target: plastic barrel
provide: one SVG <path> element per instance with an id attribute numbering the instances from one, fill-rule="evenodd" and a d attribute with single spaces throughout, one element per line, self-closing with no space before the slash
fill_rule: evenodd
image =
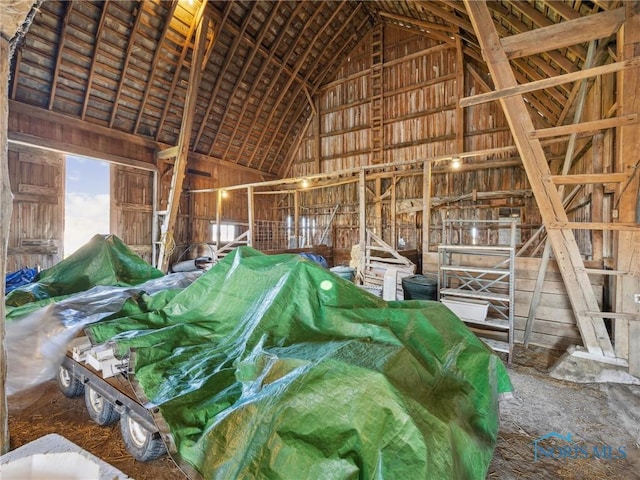
<path id="1" fill-rule="evenodd" d="M 330 271 L 344 279 L 345 279 L 352 282 L 355 270 L 356 269 L 346 266 L 338 266 L 330 268 Z"/>
<path id="2" fill-rule="evenodd" d="M 402 286 L 405 300 L 437 300 L 437 281 L 426 277 L 422 275 L 412 275 L 402 279 Z"/>

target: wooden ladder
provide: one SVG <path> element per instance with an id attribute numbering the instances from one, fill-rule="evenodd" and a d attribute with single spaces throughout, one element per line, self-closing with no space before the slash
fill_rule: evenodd
<path id="1" fill-rule="evenodd" d="M 607 227 L 602 224 L 580 224 L 569 222 L 562 200 L 562 192 L 555 185 L 570 184 L 579 181 L 594 182 L 595 176 L 572 176 L 581 178 L 572 179 L 570 175 L 552 176 L 539 139 L 545 137 L 545 130 L 536 130 L 523 97 L 526 86 L 519 86 L 509 62 L 508 51 L 512 58 L 517 45 L 529 45 L 538 51 L 526 51 L 528 55 L 559 47 L 544 40 L 545 32 L 535 30 L 500 40 L 486 2 L 463 0 L 482 49 L 483 55 L 495 84 L 496 92 L 492 92 L 501 103 L 538 206 L 547 235 L 564 282 L 585 348 L 592 355 L 612 358 L 616 357 L 612 343 L 604 323 L 602 314 L 592 288 L 572 228 L 601 229 Z M 574 25 L 562 25 L 565 29 L 571 28 L 575 34 L 569 35 L 567 29 L 562 42 L 580 43 L 577 39 L 590 34 L 595 36 L 586 25 L 584 19 L 578 19 Z M 599 28 L 608 28 L 614 31 L 620 26 L 619 13 L 600 17 Z M 578 124 L 548 129 L 548 134 L 570 133 L 579 129 Z M 593 126 L 599 128 L 607 128 L 606 121 L 597 121 Z M 623 118 L 615 121 L 616 126 L 633 120 Z M 609 26 L 602 27 L 605 20 L 610 22 Z M 538 41 L 534 41 L 533 35 L 539 36 Z M 587 21 L 595 22 L 595 18 Z"/>
<path id="2" fill-rule="evenodd" d="M 384 90 L 383 83 L 383 23 L 377 23 L 373 28 L 372 32 L 371 55 L 371 105 L 370 109 L 371 119 L 371 164 L 379 164 L 384 162 L 384 130 L 383 119 L 384 111 L 383 104 L 384 100 L 383 96 Z"/>

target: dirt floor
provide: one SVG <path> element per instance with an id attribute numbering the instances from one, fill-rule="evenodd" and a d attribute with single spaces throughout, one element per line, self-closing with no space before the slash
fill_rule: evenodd
<path id="1" fill-rule="evenodd" d="M 510 373 L 515 390 L 513 399 L 502 402 L 499 438 L 487 478 L 504 480 L 517 479 L 640 479 L 640 387 L 610 384 L 593 384 L 579 385 L 548 378 L 546 371 L 558 357 L 558 352 L 518 349 Z M 58 433 L 137 480 L 157 480 L 186 478 L 168 456 L 146 464 L 133 460 L 127 452 L 121 439 L 118 424 L 102 428 L 91 422 L 82 398 L 68 399 L 61 394 L 55 382 L 51 381 L 31 391 L 9 398 L 9 430 L 13 449 L 50 433 Z M 534 459 L 534 440 L 551 432 L 556 432 L 564 436 L 571 433 L 574 449 L 580 447 L 589 454 L 588 458 L 546 458 L 542 455 Z M 626 458 L 593 458 L 592 452 L 594 447 L 602 453 L 604 445 L 611 446 L 614 453 L 622 446 Z M 549 451 L 562 452 L 567 445 L 562 439 L 540 441 Z"/>

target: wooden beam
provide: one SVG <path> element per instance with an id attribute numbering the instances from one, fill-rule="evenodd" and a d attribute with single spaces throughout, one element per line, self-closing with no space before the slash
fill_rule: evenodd
<path id="1" fill-rule="evenodd" d="M 511 26 L 511 30 L 505 27 L 501 27 L 502 22 L 494 22 L 494 27 L 498 29 L 498 33 L 505 37 L 509 35 L 530 31 L 532 27 L 530 24 L 525 23 L 515 16 L 510 9 L 498 2 L 492 1 L 491 6 L 492 11 L 498 16 L 503 18 L 505 22 Z M 547 56 L 552 60 L 563 70 L 567 72 L 577 71 L 578 69 L 576 65 L 560 51 L 554 50 L 541 54 Z M 527 8 L 529 5 L 517 5 L 510 3 L 511 7 L 529 12 L 533 16 L 537 16 L 536 21 L 532 19 L 532 23 L 538 27 L 551 25 L 553 23 L 539 12 L 533 8 Z M 584 58 L 583 49 L 579 45 L 578 51 L 571 52 L 582 59 Z M 524 2 L 515 2 L 519 4 Z M 525 16 L 529 16 L 526 12 Z M 571 49 L 576 47 L 569 47 Z"/>
<path id="2" fill-rule="evenodd" d="M 507 21 L 518 26 L 515 30 L 521 33 L 523 33 L 531 30 L 531 26 L 520 19 L 524 16 L 529 18 L 534 30 L 556 25 L 553 21 L 533 6 L 525 2 L 517 2 L 509 4 L 511 8 Z M 567 47 L 570 53 L 574 54 L 579 60 L 584 60 L 586 56 L 586 51 L 580 43 L 576 45 L 571 45 Z M 564 54 L 557 50 L 546 51 L 546 54 L 556 54 L 566 59 L 567 62 L 571 62 Z M 522 16 L 511 10 L 522 12 Z M 491 4 L 492 8 L 497 2 L 492 2 Z M 523 30 L 520 25 L 527 25 Z"/>
<path id="3" fill-rule="evenodd" d="M 168 113 L 175 90 L 180 77 L 181 70 L 186 63 L 186 56 L 190 48 L 192 36 L 193 36 L 197 26 L 201 24 L 204 12 L 207 2 L 202 2 L 195 13 L 193 20 L 185 37 L 185 42 L 182 48 L 181 53 L 176 66 L 172 81 L 158 125 L 155 137 L 156 140 L 159 140 L 166 117 Z M 200 70 L 201 58 L 196 65 L 193 65 L 194 59 L 192 56 L 192 60 L 191 70 Z M 194 93 L 197 97 L 197 92 Z"/>
<path id="4" fill-rule="evenodd" d="M 456 72 L 457 76 L 456 81 L 456 95 L 458 100 L 464 98 L 465 92 L 465 86 L 464 61 L 464 57 L 461 38 L 458 34 L 456 37 Z M 456 153 L 464 152 L 465 148 L 464 136 L 465 130 L 465 111 L 458 101 L 456 104 Z"/>
<path id="5" fill-rule="evenodd" d="M 502 39 L 501 44 L 509 60 L 517 58 L 588 42 L 591 40 L 609 37 L 619 29 L 625 19 L 624 7 L 615 9 L 536 29 L 510 36 Z"/>
<path id="6" fill-rule="evenodd" d="M 247 189 L 247 196 L 248 206 L 247 211 L 249 228 L 247 238 L 247 244 L 249 247 L 253 247 L 254 231 L 255 226 L 254 217 L 254 187 L 250 186 Z"/>
<path id="7" fill-rule="evenodd" d="M 616 171 L 628 173 L 628 181 L 621 185 L 616 193 L 619 221 L 640 223 L 640 212 L 638 212 L 640 184 L 638 157 L 640 150 L 640 123 L 619 128 L 616 133 Z M 639 312 L 640 306 L 634 302 L 634 295 L 640 292 L 640 232 L 619 232 L 615 246 L 616 269 L 632 272 L 632 274 L 618 277 L 615 286 L 615 310 L 619 312 Z M 640 323 L 617 318 L 614 325 L 616 348 L 628 361 L 630 374 L 640 377 Z M 640 4 L 636 2 L 624 2 L 626 13 L 626 22 L 618 37 L 618 52 L 622 59 L 633 57 L 640 48 Z M 620 114 L 634 113 L 640 111 L 640 68 L 621 72 L 616 81 L 617 103 L 621 106 Z"/>
<path id="8" fill-rule="evenodd" d="M 243 81 L 248 70 L 253 63 L 255 57 L 258 52 L 266 34 L 270 31 L 269 27 L 272 23 L 278 11 L 279 3 L 273 3 L 271 12 L 268 18 L 262 23 L 262 27 L 258 36 L 252 46 L 251 52 L 243 60 L 243 65 L 241 71 L 236 77 L 233 87 L 230 91 L 236 93 L 241 82 Z M 230 98 L 225 105 L 219 124 L 221 127 L 227 124 L 227 120 L 232 102 Z M 210 156 L 212 154 L 220 128 L 213 133 L 213 137 L 208 151 Z M 201 135 L 200 131 L 194 143 L 194 149 L 197 148 Z M 203 126 L 206 122 L 207 114 L 203 118 Z M 257 82 L 251 82 L 252 86 Z M 203 130 L 202 125 L 200 130 Z"/>
<path id="9" fill-rule="evenodd" d="M 143 14 L 144 8 L 147 2 L 140 2 L 138 5 L 138 11 L 137 11 L 134 23 L 130 31 L 130 35 L 127 44 L 127 49 L 125 55 L 125 60 L 121 71 L 120 80 L 119 80 L 115 98 L 113 104 L 109 126 L 111 128 L 113 127 L 115 120 L 125 79 L 128 72 L 128 68 L 134 48 L 136 37 L 139 31 L 139 27 Z"/>
<path id="10" fill-rule="evenodd" d="M 600 310 L 593 291 L 581 287 L 590 283 L 573 233 L 569 228 L 559 229 L 548 229 L 548 237 L 554 251 L 572 306 L 584 344 L 590 353 L 611 357 L 615 356 L 609 336 L 602 319 L 581 315 L 580 312 Z M 538 205 L 542 219 L 545 225 L 567 222 L 567 216 L 557 190 L 550 180 L 550 171 L 540 142 L 536 139 L 530 139 L 529 134 L 535 129 L 522 96 L 506 97 L 500 100 Z M 492 77 L 498 90 L 516 86 L 516 81 L 505 53 L 502 48 L 486 3 L 464 0 Z"/>
<path id="11" fill-rule="evenodd" d="M 216 73 L 215 85 L 209 95 L 209 101 L 202 117 L 200 126 L 193 143 L 194 149 L 196 149 L 204 130 L 208 123 L 208 118 L 215 102 L 218 98 L 219 91 L 229 67 L 236 59 L 236 52 L 245 34 L 246 30 L 252 18 L 257 2 L 254 2 L 243 20 L 241 30 L 234 40 L 227 52 L 223 65 Z M 222 19 L 218 27 L 221 32 L 226 26 L 231 9 L 231 2 L 226 3 Z M 220 36 L 214 31 L 214 44 Z M 220 128 L 225 124 L 220 124 L 218 128 Z M 231 104 L 231 99 L 227 102 Z"/>
<path id="12" fill-rule="evenodd" d="M 320 110 L 321 108 L 320 96 L 317 96 L 315 100 L 315 119 L 314 123 L 315 127 L 314 134 L 314 155 L 315 159 L 316 173 L 321 173 L 322 169 L 322 126 Z"/>
<path id="13" fill-rule="evenodd" d="M 614 223 L 578 222 L 574 222 L 565 221 L 561 222 L 552 222 L 547 225 L 546 226 L 548 230 L 555 229 L 565 229 L 588 230 L 619 231 L 636 232 L 640 232 L 640 224 L 636 223 L 621 223 L 623 222 Z"/>
<path id="14" fill-rule="evenodd" d="M 300 210 L 299 202 L 299 191 L 295 189 L 294 194 L 294 231 L 295 243 L 294 241 L 295 248 L 299 248 L 299 208 Z"/>
<path id="15" fill-rule="evenodd" d="M 169 6 L 162 32 L 159 39 L 153 55 L 151 66 L 143 95 L 141 100 L 141 104 L 132 133 L 136 134 L 139 128 L 153 83 L 153 78 L 156 72 L 160 57 L 160 53 L 164 45 L 165 40 L 176 9 L 178 5 L 178 0 L 173 0 Z"/>
<path id="16" fill-rule="evenodd" d="M 157 160 L 162 160 L 176 157 L 178 154 L 179 148 L 178 146 L 174 146 L 172 147 L 166 148 L 158 151 L 156 155 Z"/>
<path id="17" fill-rule="evenodd" d="M 423 266 L 425 261 L 426 256 L 429 252 L 429 245 L 431 226 L 430 227 L 431 207 L 431 200 L 432 196 L 431 185 L 432 169 L 431 162 L 425 162 L 423 165 L 422 206 L 422 252 Z"/>
<path id="18" fill-rule="evenodd" d="M 40 149 L 59 153 L 70 154 L 96 159 L 104 160 L 108 162 L 155 172 L 156 166 L 152 161 L 146 162 L 119 155 L 97 150 L 89 146 L 78 145 L 40 137 L 18 132 L 9 132 L 9 143 L 15 145 L 21 145 Z"/>
<path id="19" fill-rule="evenodd" d="M 194 117 L 193 113 L 197 103 L 197 94 L 199 89 L 202 72 L 201 66 L 206 46 L 207 34 L 210 20 L 209 16 L 202 16 L 198 20 L 195 43 L 189 75 L 189 83 L 187 89 L 181 127 L 178 143 L 178 153 L 174 166 L 166 216 L 162 228 L 162 236 L 158 261 L 159 269 L 166 272 L 168 271 L 170 256 L 167 252 L 167 248 L 173 239 L 178 213 L 188 159 L 188 153 Z"/>
<path id="20" fill-rule="evenodd" d="M 55 112 L 50 112 L 44 109 L 36 107 L 16 101 L 10 100 L 9 105 L 10 124 L 14 123 L 17 117 L 29 117 L 27 122 L 29 125 L 32 121 L 37 120 L 35 127 L 43 127 L 39 123 L 46 121 L 59 126 L 67 126 L 81 130 L 86 130 L 110 137 L 115 141 L 120 141 L 152 149 L 156 149 L 158 145 L 154 140 L 143 136 L 134 135 L 114 129 L 103 126 Z M 35 136 L 39 133 L 35 129 L 31 131 L 20 130 L 24 132 Z"/>
<path id="21" fill-rule="evenodd" d="M 12 196 L 8 167 L 8 142 L 6 125 L 8 121 L 8 82 L 10 67 L 9 43 L 4 37 L 0 36 L 0 291 L 5 292 L 6 259 L 12 214 Z M 10 447 L 8 425 L 8 406 L 6 392 L 7 364 L 7 357 L 5 347 L 5 305 L 3 300 L 0 304 L 0 455 L 7 453 Z"/>
<path id="22" fill-rule="evenodd" d="M 640 57 L 634 57 L 632 59 L 591 68 L 540 80 L 535 81 L 502 89 L 461 99 L 461 106 L 466 107 L 525 93 L 548 88 L 594 76 L 602 75 L 640 66 Z"/>
<path id="23" fill-rule="evenodd" d="M 568 125 L 537 130 L 530 132 L 529 137 L 532 139 L 537 139 L 558 136 L 562 136 L 577 133 L 591 132 L 611 128 L 634 124 L 638 122 L 638 115 L 634 113 L 617 117 L 573 124 Z"/>
<path id="24" fill-rule="evenodd" d="M 359 268 L 363 275 L 365 265 L 366 243 L 366 173 L 364 169 L 361 169 L 359 174 L 358 191 L 358 198 L 359 206 L 358 211 L 359 243 L 360 251 Z"/>
<path id="25" fill-rule="evenodd" d="M 625 181 L 627 179 L 627 175 L 623 173 L 594 173 L 592 174 L 583 174 L 561 175 L 552 175 L 551 178 L 552 182 L 557 185 L 595 184 L 618 183 Z"/>
<path id="26" fill-rule="evenodd" d="M 92 58 L 91 65 L 87 81 L 87 85 L 85 91 L 85 95 L 80 119 L 85 120 L 86 112 L 88 106 L 95 72 L 95 68 L 98 56 L 97 54 L 99 49 L 101 37 L 107 15 L 110 0 L 106 0 L 103 4 L 101 16 L 95 38 L 95 45 Z"/>
<path id="27" fill-rule="evenodd" d="M 64 47 L 65 38 L 67 33 L 67 27 L 73 7 L 74 2 L 70 1 L 65 4 L 65 12 L 59 31 L 58 47 L 57 50 L 56 61 L 51 83 L 51 89 L 47 109 L 51 111 L 54 103 L 58 77 L 62 60 L 62 54 Z"/>

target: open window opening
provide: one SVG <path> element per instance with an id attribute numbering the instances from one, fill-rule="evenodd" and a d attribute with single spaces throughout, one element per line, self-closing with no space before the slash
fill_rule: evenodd
<path id="1" fill-rule="evenodd" d="M 86 243 L 96 234 L 110 234 L 110 165 L 106 162 L 91 158 L 66 155 L 65 193 L 64 254 L 65 258 L 72 254 Z"/>

